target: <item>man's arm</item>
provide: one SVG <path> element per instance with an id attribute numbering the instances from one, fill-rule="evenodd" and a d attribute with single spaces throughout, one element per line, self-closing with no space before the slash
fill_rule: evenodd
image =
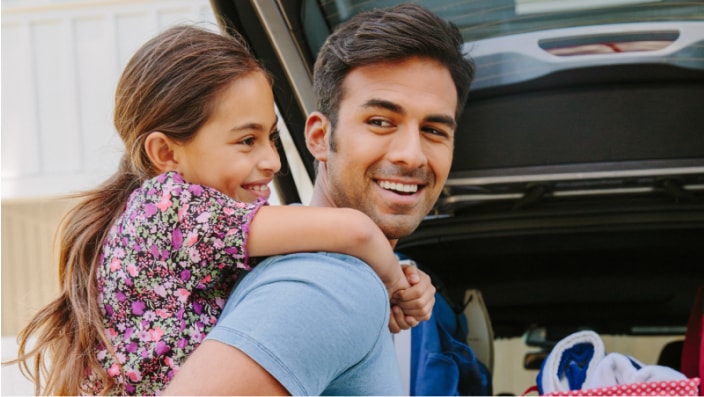
<path id="1" fill-rule="evenodd" d="M 214 340 L 205 340 L 188 359 L 181 369 L 184 375 L 175 377 L 162 395 L 290 395 L 284 387 L 260 365 L 238 349 Z M 233 382 L 233 379 L 246 379 L 246 382 Z"/>

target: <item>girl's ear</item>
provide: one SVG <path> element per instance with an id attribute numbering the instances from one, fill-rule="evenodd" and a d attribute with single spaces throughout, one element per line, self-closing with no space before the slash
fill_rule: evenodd
<path id="1" fill-rule="evenodd" d="M 306 122 L 305 133 L 306 145 L 311 154 L 319 161 L 327 161 L 328 157 L 328 152 L 330 148 L 329 143 L 331 125 L 329 119 L 320 112 L 316 111 L 309 115 Z"/>
<path id="2" fill-rule="evenodd" d="M 157 170 L 161 173 L 174 170 L 177 170 L 178 163 L 174 151 L 175 142 L 163 133 L 157 131 L 149 133 L 144 143 L 144 149 L 151 162 Z"/>

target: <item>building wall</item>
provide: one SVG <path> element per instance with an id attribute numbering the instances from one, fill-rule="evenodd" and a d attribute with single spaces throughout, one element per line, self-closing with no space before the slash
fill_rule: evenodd
<path id="1" fill-rule="evenodd" d="M 112 110 L 114 91 L 121 70 L 138 46 L 165 27 L 181 22 L 203 22 L 217 31 L 209 1 L 202 0 L 153 0 L 149 1 L 111 0 L 78 1 L 2 0 L 2 198 L 50 196 L 93 187 L 112 173 L 122 152 L 121 143 L 112 126 Z"/>

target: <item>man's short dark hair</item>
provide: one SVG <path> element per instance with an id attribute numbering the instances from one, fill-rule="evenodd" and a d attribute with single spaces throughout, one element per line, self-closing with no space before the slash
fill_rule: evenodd
<path id="1" fill-rule="evenodd" d="M 450 72 L 457 90 L 457 102 L 456 116 L 458 117 L 466 101 L 470 85 L 474 76 L 474 64 L 463 51 L 463 39 L 456 25 L 442 19 L 423 7 L 415 4 L 403 4 L 387 8 L 370 10 L 356 15 L 349 20 L 340 24 L 324 43 L 318 55 L 314 70 L 314 89 L 317 99 L 317 109 L 328 117 L 335 126 L 341 98 L 343 94 L 342 87 L 343 80 L 353 68 L 391 61 L 400 61 L 413 57 L 429 58 L 437 61 L 446 66 Z"/>

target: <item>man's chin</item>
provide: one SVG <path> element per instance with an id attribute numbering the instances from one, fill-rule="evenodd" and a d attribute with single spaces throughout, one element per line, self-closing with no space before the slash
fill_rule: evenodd
<path id="1" fill-rule="evenodd" d="M 422 220 L 414 217 L 388 215 L 383 217 L 383 219 L 374 219 L 389 240 L 396 240 L 407 236 L 414 232 Z"/>

